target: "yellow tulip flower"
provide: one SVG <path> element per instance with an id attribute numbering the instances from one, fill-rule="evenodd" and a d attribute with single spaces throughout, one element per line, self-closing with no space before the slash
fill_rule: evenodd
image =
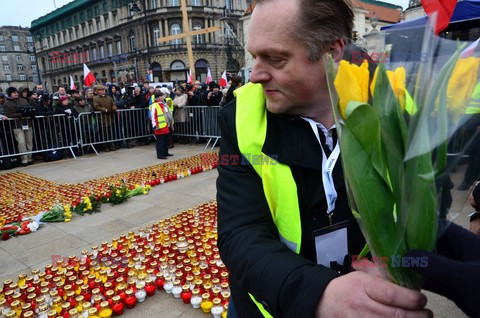
<path id="1" fill-rule="evenodd" d="M 334 83 L 339 99 L 339 107 L 343 118 L 346 119 L 346 110 L 347 106 L 350 101 L 355 101 L 367 103 L 368 101 L 368 91 L 369 77 L 368 62 L 364 61 L 360 67 L 343 60 L 340 63 Z"/>
<path id="2" fill-rule="evenodd" d="M 395 96 L 399 102 L 402 112 L 405 110 L 406 100 L 406 95 L 405 91 L 406 87 L 406 71 L 404 67 L 397 67 L 394 71 L 388 70 L 386 71 L 389 81 Z M 379 68 L 377 68 L 374 74 L 372 82 L 370 86 L 370 90 L 373 97 L 374 92 Z"/>
<path id="3" fill-rule="evenodd" d="M 448 83 L 447 90 L 447 104 L 450 112 L 458 115 L 463 113 L 468 104 L 471 97 L 476 83 L 480 60 L 475 57 L 471 57 L 464 59 L 459 59 L 453 71 Z"/>

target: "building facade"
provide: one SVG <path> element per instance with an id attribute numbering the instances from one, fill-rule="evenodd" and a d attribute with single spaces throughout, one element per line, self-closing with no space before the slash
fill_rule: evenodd
<path id="1" fill-rule="evenodd" d="M 241 45 L 243 33 L 240 17 L 244 14 L 246 7 L 246 0 L 187 0 L 187 8 L 190 31 L 215 26 L 221 27 L 220 31 L 191 37 L 195 64 L 189 66 L 185 39 L 178 39 L 162 44 L 156 39 L 168 36 L 183 33 L 182 18 L 180 0 L 76 0 L 32 22 L 30 30 L 34 36 L 38 62 L 45 83 L 50 90 L 61 85 L 68 85 L 71 75 L 77 87 L 83 87 L 83 62 L 87 65 L 96 77 L 98 82 L 136 82 L 146 78 L 150 69 L 155 82 L 168 82 L 185 81 L 189 68 L 195 68 L 197 79 L 204 81 L 207 74 L 207 67 L 211 69 L 213 79 L 217 80 L 225 69 L 237 73 L 243 65 L 244 53 Z"/>
<path id="2" fill-rule="evenodd" d="M 9 86 L 20 87 L 27 87 L 31 89 L 35 84 L 39 83 L 39 74 L 34 49 L 34 40 L 28 28 L 24 28 L 12 26 L 2 26 L 0 29 L 0 90 L 4 92 Z"/>

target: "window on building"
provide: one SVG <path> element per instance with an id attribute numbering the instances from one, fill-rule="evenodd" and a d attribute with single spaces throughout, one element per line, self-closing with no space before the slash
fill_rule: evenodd
<path id="1" fill-rule="evenodd" d="M 233 8 L 233 0 L 225 0 L 225 5 L 227 10 L 232 10 Z"/>
<path id="2" fill-rule="evenodd" d="M 103 12 L 107 12 L 108 10 L 108 5 L 106 1 L 104 2 L 103 3 Z"/>
<path id="3" fill-rule="evenodd" d="M 16 61 L 21 61 L 22 59 L 23 58 L 19 55 L 16 56 Z"/>
<path id="4" fill-rule="evenodd" d="M 8 56 L 4 55 L 2 55 L 2 61 L 4 62 L 8 62 Z"/>
<path id="5" fill-rule="evenodd" d="M 24 70 L 24 66 L 21 64 L 17 64 L 17 70 L 19 71 L 23 71 Z"/>
<path id="6" fill-rule="evenodd" d="M 5 46 L 0 46 L 0 51 L 6 51 L 6 50 Z"/>
<path id="7" fill-rule="evenodd" d="M 121 41 L 116 41 L 116 52 L 117 54 L 121 54 L 122 52 L 122 45 Z"/>
<path id="8" fill-rule="evenodd" d="M 0 41 L 4 41 L 4 36 L 0 34 Z"/>
<path id="9" fill-rule="evenodd" d="M 22 74 L 20 74 L 19 77 L 21 81 L 27 80 L 26 79 L 26 75 Z"/>
<path id="10" fill-rule="evenodd" d="M 107 46 L 108 56 L 112 56 L 113 54 L 113 45 L 112 43 L 108 43 Z"/>
<path id="11" fill-rule="evenodd" d="M 171 35 L 176 35 L 182 33 L 180 24 L 177 23 L 173 23 L 171 26 Z M 172 41 L 172 44 L 177 45 L 182 43 L 182 40 L 180 39 L 176 39 Z"/>
<path id="12" fill-rule="evenodd" d="M 31 36 L 26 36 L 26 41 L 30 43 L 33 43 L 33 37 Z"/>
<path id="13" fill-rule="evenodd" d="M 9 71 L 10 69 L 10 65 L 6 64 L 4 64 L 3 67 L 4 71 Z"/>
<path id="14" fill-rule="evenodd" d="M 132 32 L 129 36 L 130 50 L 132 51 L 136 51 L 137 48 L 135 35 Z"/>
<path id="15" fill-rule="evenodd" d="M 153 33 L 152 31 L 153 37 L 152 42 L 154 47 L 160 46 L 159 45 L 158 38 L 160 38 L 160 30 L 158 26 L 155 26 L 153 29 Z"/>
<path id="16" fill-rule="evenodd" d="M 201 6 L 202 4 L 201 5 L 201 0 L 192 0 L 192 5 L 195 6 Z"/>
<path id="17" fill-rule="evenodd" d="M 8 74 L 6 76 L 6 80 L 8 81 L 12 81 L 12 75 Z"/>
<path id="18" fill-rule="evenodd" d="M 169 0 L 169 6 L 179 6 L 180 4 L 179 5 L 179 0 Z"/>
<path id="19" fill-rule="evenodd" d="M 111 0 L 112 3 L 111 4 L 112 9 L 116 9 L 118 7 L 117 0 Z"/>
<path id="20" fill-rule="evenodd" d="M 33 45 L 29 44 L 28 43 L 27 48 L 28 52 L 33 52 L 34 50 L 34 49 Z"/>
<path id="21" fill-rule="evenodd" d="M 34 55 L 30 55 L 30 60 L 31 62 L 35 62 L 36 59 Z"/>
<path id="22" fill-rule="evenodd" d="M 34 71 L 38 70 L 37 69 L 37 66 L 35 65 L 31 65 L 31 69 Z"/>
<path id="23" fill-rule="evenodd" d="M 18 42 L 19 40 L 19 39 L 18 35 L 12 35 L 11 37 L 13 42 Z"/>
<path id="24" fill-rule="evenodd" d="M 158 6 L 158 0 L 151 0 L 151 9 L 156 9 Z"/>
<path id="25" fill-rule="evenodd" d="M 20 46 L 18 45 L 14 45 L 14 51 L 20 51 Z"/>
<path id="26" fill-rule="evenodd" d="M 99 15 L 100 11 L 99 6 L 98 5 L 94 7 L 94 15 L 97 16 Z"/>
<path id="27" fill-rule="evenodd" d="M 203 35 L 194 35 L 193 39 L 195 44 L 199 44 L 203 43 Z M 193 30 L 200 30 L 202 27 L 200 23 L 195 23 L 193 27 Z"/>

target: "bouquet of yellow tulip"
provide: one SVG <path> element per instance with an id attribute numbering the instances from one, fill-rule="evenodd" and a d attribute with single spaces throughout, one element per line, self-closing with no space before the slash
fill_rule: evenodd
<path id="1" fill-rule="evenodd" d="M 381 268 L 389 279 L 402 286 L 419 289 L 422 283 L 421 278 L 410 269 L 403 267 L 398 257 L 402 258 L 407 251 L 416 249 L 432 251 L 436 245 L 440 210 L 446 209 L 442 195 L 451 191 L 447 181 L 453 166 L 447 163 L 447 150 L 452 136 L 460 126 L 467 110 L 474 106 L 468 104 L 474 94 L 480 98 L 480 85 L 477 81 L 480 60 L 475 57 L 461 58 L 462 52 L 467 44 L 438 38 L 427 31 L 424 39 L 422 54 L 424 60 L 415 62 L 379 63 L 374 74 L 370 74 L 367 62 L 357 66 L 343 60 L 336 65 L 330 57 L 325 59 L 327 77 L 340 143 L 344 173 L 351 208 L 367 241 L 366 251 L 370 251 L 374 256 L 387 261 L 387 266 Z M 437 52 L 449 52 L 442 55 Z M 415 262 L 407 264 L 415 266 Z"/>

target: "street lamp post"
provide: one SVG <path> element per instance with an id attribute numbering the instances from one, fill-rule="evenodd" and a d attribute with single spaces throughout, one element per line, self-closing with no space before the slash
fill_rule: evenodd
<path id="1" fill-rule="evenodd" d="M 144 15 L 144 30 L 146 37 L 147 56 L 147 60 L 148 64 L 147 67 L 149 76 L 151 69 L 151 60 L 149 38 L 148 26 L 147 13 L 146 2 L 145 0 L 141 0 L 142 2 L 143 11 Z M 131 11 L 137 13 L 141 11 L 141 10 L 135 2 L 132 6 Z"/>

